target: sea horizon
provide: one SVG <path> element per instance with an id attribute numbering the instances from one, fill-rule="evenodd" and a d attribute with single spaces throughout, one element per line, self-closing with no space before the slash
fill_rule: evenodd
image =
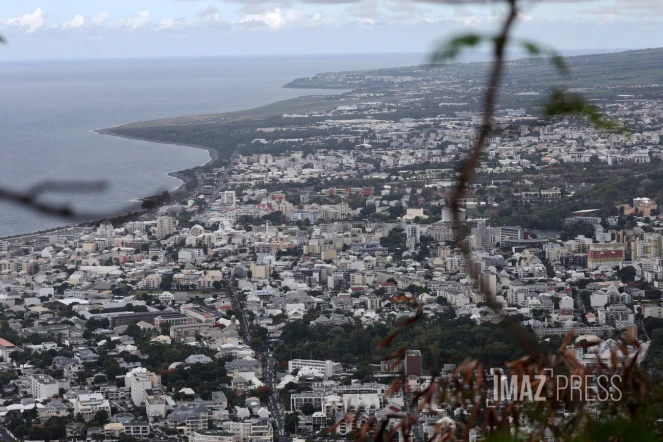
<path id="1" fill-rule="evenodd" d="M 238 111 L 261 106 L 286 99 L 315 94 L 336 94 L 340 91 L 289 89 L 281 86 L 297 77 L 308 76 L 324 71 L 404 66 L 419 59 L 415 56 L 376 55 L 369 57 L 298 57 L 295 64 L 292 58 L 198 58 L 132 59 L 26 60 L 2 61 L 4 68 L 0 72 L 0 92 L 6 100 L 0 114 L 0 129 L 4 136 L 0 143 L 0 154 L 5 159 L 0 166 L 0 184 L 13 190 L 21 190 L 43 181 L 69 179 L 88 181 L 105 180 L 110 186 L 108 191 L 98 194 L 82 194 L 48 198 L 52 201 L 71 204 L 77 211 L 105 216 L 137 209 L 134 202 L 139 198 L 179 188 L 183 182 L 170 173 L 203 165 L 211 158 L 206 150 L 194 147 L 135 140 L 98 134 L 94 131 L 135 122 L 200 114 Z M 71 220 L 46 216 L 7 202 L 0 202 L 0 237 L 20 235 L 72 224 Z"/>
<path id="2" fill-rule="evenodd" d="M 155 61 L 178 60 L 203 60 L 226 59 L 266 59 L 301 58 L 348 57 L 397 56 L 413 57 L 421 56 L 424 61 L 430 52 L 415 51 L 411 52 L 396 52 L 386 51 L 384 52 L 373 52 L 325 53 L 321 54 L 315 53 L 256 54 L 198 55 L 193 56 L 183 55 L 159 56 L 95 57 L 86 57 L 76 58 L 66 57 L 44 58 L 11 58 L 5 59 L 0 57 L 0 63 L 29 62 L 39 63 L 46 62 L 79 62 L 88 61 L 92 62 L 105 61 Z M 565 49 L 557 49 L 561 55 L 566 56 L 598 54 L 643 50 L 652 48 L 595 48 Z M 481 57 L 487 59 L 493 55 L 489 50 L 472 49 L 467 51 L 470 57 Z M 517 57 L 528 57 L 528 52 L 517 48 L 510 51 L 506 56 Z M 397 66 L 384 66 L 388 67 L 399 67 Z"/>

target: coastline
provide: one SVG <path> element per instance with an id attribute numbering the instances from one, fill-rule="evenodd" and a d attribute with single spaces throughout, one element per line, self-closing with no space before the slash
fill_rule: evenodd
<path id="1" fill-rule="evenodd" d="M 178 179 L 183 182 L 175 189 L 169 193 L 171 194 L 186 194 L 185 190 L 188 178 L 184 173 L 186 171 L 194 171 L 218 159 L 219 155 L 218 151 L 212 148 L 198 145 L 161 141 L 157 141 L 140 137 L 131 137 L 113 132 L 113 129 L 122 125 L 109 128 L 91 130 L 98 135 L 110 136 L 133 140 L 143 141 L 158 144 L 167 144 L 194 148 L 206 150 L 210 156 L 209 160 L 202 164 L 192 168 L 188 169 L 179 170 L 167 173 L 167 175 Z M 143 201 L 151 197 L 152 195 L 139 197 L 134 201 Z"/>
<path id="2" fill-rule="evenodd" d="M 148 211 L 140 207 L 142 202 L 155 196 L 156 195 L 144 195 L 128 201 L 126 206 L 115 213 L 108 213 L 106 217 L 87 221 L 75 221 L 47 229 L 4 236 L 0 236 L 0 239 L 7 240 L 15 240 L 21 238 L 25 238 L 53 233 L 79 227 L 93 226 L 107 219 L 111 221 L 115 219 L 131 216 L 135 216 L 148 213 Z M 177 188 L 168 192 L 172 195 L 179 195 L 183 196 L 187 194 L 186 187 L 189 177 L 183 173 L 189 171 L 195 171 L 200 168 L 219 158 L 218 151 L 211 148 L 197 145 L 178 143 L 156 141 L 144 138 L 130 137 L 112 132 L 113 128 L 123 126 L 121 125 L 109 128 L 89 130 L 99 135 L 111 136 L 133 140 L 144 141 L 159 144 L 168 144 L 206 150 L 210 158 L 204 163 L 189 169 L 178 170 L 165 174 L 178 179 L 182 182 Z"/>
<path id="3" fill-rule="evenodd" d="M 110 127 L 88 130 L 96 134 L 117 137 L 132 140 L 143 141 L 158 144 L 167 144 L 207 150 L 210 159 L 204 163 L 188 169 L 178 170 L 165 174 L 178 179 L 182 182 L 176 189 L 169 191 L 170 195 L 174 195 L 178 197 L 184 197 L 191 193 L 186 187 L 191 178 L 184 172 L 191 172 L 195 173 L 204 166 L 220 158 L 220 154 L 215 148 L 192 144 L 171 142 L 139 137 L 132 137 L 114 132 L 114 129 L 128 125 L 140 123 L 141 122 L 131 122 Z M 7 240 L 34 236 L 57 232 L 78 227 L 86 227 L 93 226 L 107 219 L 112 221 L 146 214 L 150 212 L 141 208 L 142 201 L 149 200 L 157 195 L 146 195 L 129 201 L 121 212 L 108 213 L 106 217 L 84 221 L 77 220 L 69 223 L 65 218 L 63 225 L 39 231 L 22 233 L 0 237 Z M 329 90 L 333 89 L 334 93 L 327 95 L 307 95 L 304 90 L 302 95 L 294 98 L 272 102 L 262 106 L 222 114 L 226 120 L 250 116 L 259 118 L 269 114 L 278 114 L 283 112 L 280 108 L 275 111 L 272 107 L 286 103 L 306 101 L 317 98 L 337 97 L 343 95 L 343 91 L 350 91 L 350 89 L 316 88 Z M 167 118 L 166 120 L 186 118 L 195 118 L 206 117 L 206 115 L 187 115 Z M 295 89 L 302 89 L 304 88 L 288 87 Z"/>
<path id="4" fill-rule="evenodd" d="M 182 119 L 205 118 L 213 117 L 218 118 L 223 118 L 224 121 L 229 121 L 234 119 L 270 115 L 274 115 L 282 113 L 281 108 L 279 111 L 269 110 L 266 114 L 260 112 L 285 103 L 298 103 L 304 101 L 310 101 L 311 99 L 337 97 L 352 90 L 347 88 L 342 89 L 338 88 L 309 88 L 314 89 L 332 90 L 335 92 L 328 95 L 313 95 L 306 94 L 306 88 L 301 88 L 288 86 L 288 83 L 281 88 L 302 89 L 303 95 L 285 100 L 281 100 L 269 103 L 265 105 L 226 113 L 216 114 L 187 115 L 178 117 L 171 117 L 152 121 L 169 121 Z M 144 141 L 157 144 L 166 144 L 189 147 L 206 150 L 211 157 L 208 161 L 198 166 L 188 169 L 170 172 L 166 175 L 179 179 L 183 182 L 178 188 L 171 192 L 171 195 L 187 195 L 186 187 L 188 176 L 183 172 L 190 171 L 195 172 L 202 167 L 220 158 L 220 153 L 215 149 L 210 147 L 192 144 L 163 141 L 156 141 L 152 139 L 141 137 L 133 137 L 122 134 L 116 133 L 114 129 L 130 125 L 137 124 L 143 122 L 131 122 L 110 127 L 90 130 L 96 134 L 117 137 L 132 140 Z M 137 201 L 142 201 L 153 196 L 153 195 L 138 198 Z M 329 105 L 325 102 L 325 106 Z"/>

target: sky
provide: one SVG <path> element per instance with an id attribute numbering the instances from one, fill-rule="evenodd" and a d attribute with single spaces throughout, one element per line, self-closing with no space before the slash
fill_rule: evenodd
<path id="1" fill-rule="evenodd" d="M 337 0 L 4 0 L 0 9 L 0 33 L 7 41 L 0 49 L 0 60 L 27 59 L 31 60 L 187 56 L 238 56 L 303 54 L 391 53 L 428 53 L 438 42 L 455 35 L 471 32 L 491 33 L 496 30 L 506 8 L 497 0 Z M 663 47 L 663 0 L 521 0 L 521 10 L 515 33 L 518 38 L 533 40 L 560 50 L 606 50 Z"/>

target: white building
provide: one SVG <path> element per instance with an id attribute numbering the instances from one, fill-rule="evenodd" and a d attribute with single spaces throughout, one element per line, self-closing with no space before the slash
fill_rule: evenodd
<path id="1" fill-rule="evenodd" d="M 43 374 L 36 374 L 29 377 L 30 379 L 32 396 L 36 399 L 41 400 L 50 398 L 59 393 L 60 383 L 50 376 Z"/>
<path id="2" fill-rule="evenodd" d="M 291 373 L 297 369 L 307 368 L 314 369 L 319 371 L 323 374 L 328 377 L 341 373 L 342 367 L 340 363 L 337 363 L 330 360 L 323 361 L 319 360 L 312 360 L 295 359 L 288 361 L 288 372 Z"/>
<path id="3" fill-rule="evenodd" d="M 157 219 L 156 235 L 157 239 L 162 239 L 167 236 L 174 233 L 176 231 L 175 220 L 170 216 L 159 216 Z"/>
<path id="4" fill-rule="evenodd" d="M 110 417 L 111 413 L 111 409 L 109 401 L 100 393 L 91 393 L 89 394 L 78 394 L 75 399 L 70 400 L 74 406 L 74 415 L 81 414 L 86 422 L 92 419 L 97 411 L 105 410 Z"/>
<path id="5" fill-rule="evenodd" d="M 131 389 L 131 397 L 134 405 L 138 406 L 142 404 L 146 397 L 146 390 L 150 390 L 159 386 L 160 384 L 160 380 L 158 376 L 144 368 L 140 367 L 133 369 L 125 375 L 125 386 Z"/>
<path id="6" fill-rule="evenodd" d="M 235 434 L 231 432 L 227 431 L 217 430 L 197 430 L 189 438 L 191 442 L 235 442 Z"/>
<path id="7" fill-rule="evenodd" d="M 229 205 L 234 208 L 235 206 L 236 208 L 236 198 L 235 191 L 231 190 L 229 191 L 224 191 L 220 196 L 219 200 L 222 204 Z"/>

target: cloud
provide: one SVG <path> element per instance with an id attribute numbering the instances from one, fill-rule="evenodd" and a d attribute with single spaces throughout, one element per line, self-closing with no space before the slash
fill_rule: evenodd
<path id="1" fill-rule="evenodd" d="M 518 15 L 518 19 L 519 19 L 524 22 L 527 22 L 532 20 L 532 17 L 525 14 L 521 12 L 519 12 Z"/>
<path id="2" fill-rule="evenodd" d="M 108 11 L 106 11 L 100 13 L 91 19 L 92 22 L 96 25 L 102 25 L 110 15 Z"/>
<path id="3" fill-rule="evenodd" d="M 217 7 L 213 6 L 210 6 L 200 11 L 196 14 L 199 17 L 219 16 L 220 11 Z"/>
<path id="4" fill-rule="evenodd" d="M 124 17 L 119 20 L 119 25 L 130 28 L 132 31 L 137 29 L 146 25 L 150 22 L 150 11 L 146 10 L 144 11 L 140 11 L 134 15 L 129 17 Z"/>
<path id="5" fill-rule="evenodd" d="M 472 27 L 477 25 L 481 23 L 483 21 L 478 16 L 474 15 L 469 15 L 471 16 L 463 16 L 454 18 L 454 21 L 468 27 Z"/>
<path id="6" fill-rule="evenodd" d="M 500 4 L 504 4 L 506 0 L 413 0 L 418 2 L 436 4 L 459 5 L 481 5 Z M 600 0 L 524 0 L 520 2 L 520 6 L 524 6 L 528 4 L 553 3 L 571 3 L 594 2 Z M 648 0 L 640 0 L 644 2 Z"/>
<path id="7" fill-rule="evenodd" d="M 45 12 L 41 8 L 37 8 L 31 13 L 27 13 L 21 16 L 5 19 L 1 19 L 0 23 L 5 24 L 9 26 L 16 26 L 26 30 L 31 33 L 44 26 Z"/>
<path id="8" fill-rule="evenodd" d="M 278 7 L 273 8 L 273 9 L 261 14 L 246 14 L 240 19 L 238 23 L 243 26 L 250 27 L 267 27 L 271 30 L 276 31 L 292 25 L 301 20 L 304 16 L 303 11 L 296 9 L 289 9 L 285 11 Z"/>
<path id="9" fill-rule="evenodd" d="M 72 19 L 59 25 L 54 26 L 64 30 L 76 28 L 79 28 L 85 25 L 86 21 L 84 16 L 80 14 L 77 14 L 72 17 Z"/>
<path id="10" fill-rule="evenodd" d="M 363 1 L 361 0 L 221 0 L 225 3 L 230 3 L 244 5 L 267 4 L 272 5 L 277 4 L 288 7 L 294 3 L 307 4 L 330 5 L 338 5 L 356 3 Z M 183 1 L 199 1 L 197 0 L 180 0 Z"/>
<path id="11" fill-rule="evenodd" d="M 310 4 L 325 4 L 327 5 L 340 4 L 357 3 L 363 1 L 361 0 L 299 0 L 303 3 Z"/>
<path id="12" fill-rule="evenodd" d="M 663 4 L 658 0 L 619 0 L 616 2 L 626 8 L 640 9 L 644 10 L 655 11 L 663 11 Z"/>
<path id="13" fill-rule="evenodd" d="M 220 29 L 230 28 L 230 23 L 223 21 L 220 12 L 219 8 L 214 6 L 210 6 L 196 13 L 196 19 L 191 22 L 191 26 L 199 26 L 201 25 L 213 28 Z"/>
<path id="14" fill-rule="evenodd" d="M 663 7 L 663 2 L 658 0 L 654 1 L 648 0 L 613 0 L 612 4 L 586 8 L 578 11 L 589 19 L 600 24 L 609 24 L 617 21 L 624 22 L 651 22 L 662 21 Z"/>
<path id="15" fill-rule="evenodd" d="M 157 30 L 162 30 L 175 28 L 176 27 L 178 23 L 175 19 L 167 17 L 162 19 L 157 27 Z"/>
<path id="16" fill-rule="evenodd" d="M 362 19 L 366 19 L 375 20 L 381 16 L 381 10 L 380 5 L 377 0 L 365 0 L 358 3 L 352 5 L 347 8 L 347 12 L 350 16 Z"/>

